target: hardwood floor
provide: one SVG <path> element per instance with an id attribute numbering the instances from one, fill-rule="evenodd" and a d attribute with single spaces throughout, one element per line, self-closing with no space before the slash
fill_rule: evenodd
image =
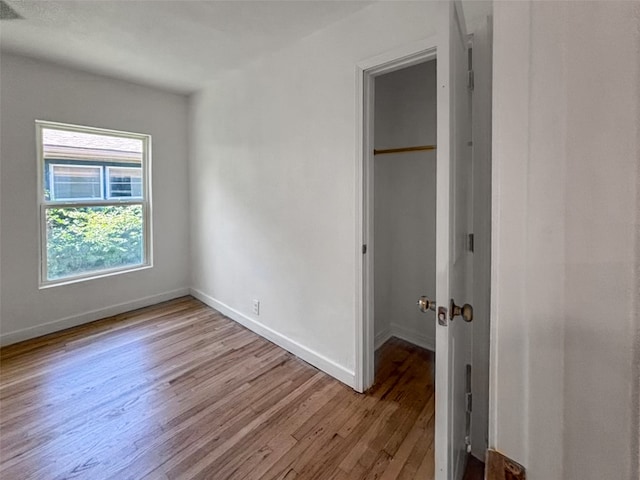
<path id="1" fill-rule="evenodd" d="M 4 479 L 280 479 L 428 479 L 434 477 L 433 435 L 434 431 L 433 354 L 394 338 L 380 349 L 379 380 L 367 394 L 361 395 L 190 297 L 187 297 L 0 349 L 0 477 Z"/>
<path id="2" fill-rule="evenodd" d="M 485 464 L 481 461 L 470 455 L 467 462 L 465 474 L 462 480 L 483 480 L 485 477 Z"/>

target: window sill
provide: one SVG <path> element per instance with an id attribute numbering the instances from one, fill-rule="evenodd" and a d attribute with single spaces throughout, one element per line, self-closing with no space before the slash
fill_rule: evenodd
<path id="1" fill-rule="evenodd" d="M 69 285 L 118 275 L 141 271 L 153 268 L 153 264 L 145 264 L 141 265 L 137 265 L 132 267 L 126 267 L 89 273 L 85 275 L 62 279 L 43 282 L 41 281 L 39 285 L 39 290 L 42 290 L 56 287 Z"/>

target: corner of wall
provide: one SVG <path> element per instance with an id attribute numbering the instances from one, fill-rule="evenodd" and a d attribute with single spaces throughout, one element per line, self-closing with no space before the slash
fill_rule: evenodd
<path id="1" fill-rule="evenodd" d="M 246 328 L 263 337 L 319 369 L 350 387 L 356 389 L 356 385 L 355 372 L 346 368 L 321 354 L 292 339 L 245 315 L 239 311 L 195 288 L 190 288 L 190 294 L 199 300 L 230 318 Z"/>
<path id="2" fill-rule="evenodd" d="M 171 291 L 162 293 L 115 305 L 109 307 L 90 311 L 41 324 L 16 331 L 5 333 L 0 336 L 0 346 L 4 346 L 46 335 L 77 326 L 130 311 L 153 305 L 184 296 L 189 295 L 189 289 L 185 288 L 181 288 Z"/>

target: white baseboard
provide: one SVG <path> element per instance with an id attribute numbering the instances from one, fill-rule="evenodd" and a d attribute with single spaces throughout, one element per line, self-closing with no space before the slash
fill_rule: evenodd
<path id="1" fill-rule="evenodd" d="M 406 341 L 430 351 L 435 351 L 435 338 L 426 335 L 422 332 L 415 331 L 407 328 L 401 325 L 392 323 L 389 328 L 376 333 L 374 341 L 375 350 L 379 349 L 384 343 L 392 337 L 395 337 Z"/>
<path id="2" fill-rule="evenodd" d="M 392 329 L 386 329 L 384 330 L 376 333 L 374 341 L 374 349 L 377 350 L 388 340 L 393 336 L 391 330 Z"/>
<path id="3" fill-rule="evenodd" d="M 407 341 L 427 350 L 435 352 L 435 338 L 424 334 L 423 332 L 416 331 L 397 324 L 392 323 L 390 326 L 391 335 L 403 340 Z"/>
<path id="4" fill-rule="evenodd" d="M 183 296 L 190 294 L 188 288 L 183 288 L 150 296 L 104 308 L 90 311 L 77 315 L 67 317 L 31 327 L 12 332 L 7 333 L 0 335 L 0 346 L 4 346 L 45 335 L 122 313 L 152 305 Z"/>
<path id="5" fill-rule="evenodd" d="M 245 315 L 237 310 L 194 288 L 190 288 L 190 294 L 194 297 L 252 331 L 272 342 L 333 377 L 352 388 L 355 388 L 355 373 L 321 354 L 316 352 L 261 323 Z"/>

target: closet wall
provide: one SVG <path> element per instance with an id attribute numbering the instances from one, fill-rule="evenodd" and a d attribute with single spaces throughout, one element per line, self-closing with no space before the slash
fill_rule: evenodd
<path id="1" fill-rule="evenodd" d="M 435 244 L 436 150 L 424 151 L 376 155 L 374 162 L 374 252 L 375 319 L 376 348 L 391 336 L 399 337 L 431 350 L 435 349 L 435 318 L 433 312 L 421 313 L 415 305 L 420 295 L 435 296 Z M 434 60 L 375 78 L 375 148 L 379 149 L 436 144 L 436 64 Z"/>

